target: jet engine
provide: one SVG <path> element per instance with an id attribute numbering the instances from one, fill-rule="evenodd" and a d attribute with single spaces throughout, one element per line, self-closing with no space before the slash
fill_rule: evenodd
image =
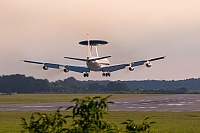
<path id="1" fill-rule="evenodd" d="M 151 67 L 152 66 L 151 62 L 148 61 L 146 64 L 146 67 Z"/>
<path id="2" fill-rule="evenodd" d="M 63 71 L 66 73 L 70 71 L 69 70 L 65 68 Z"/>
<path id="3" fill-rule="evenodd" d="M 134 66 L 133 68 L 132 64 L 129 64 L 129 70 L 132 71 L 134 70 Z"/>
<path id="4" fill-rule="evenodd" d="M 48 70 L 48 67 L 44 66 L 43 65 L 43 70 Z"/>
<path id="5" fill-rule="evenodd" d="M 131 71 L 135 70 L 133 69 L 135 68 L 130 66 L 129 69 Z"/>

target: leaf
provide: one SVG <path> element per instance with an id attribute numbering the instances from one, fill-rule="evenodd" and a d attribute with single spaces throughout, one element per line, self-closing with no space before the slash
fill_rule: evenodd
<path id="1" fill-rule="evenodd" d="M 101 96 L 96 96 L 92 98 L 94 99 L 98 99 L 99 97 L 99 99 L 103 97 Z"/>
<path id="2" fill-rule="evenodd" d="M 150 124 L 155 124 L 157 122 L 150 122 Z"/>
<path id="3" fill-rule="evenodd" d="M 151 117 L 147 117 L 143 120 L 146 120 L 150 118 Z"/>
<path id="4" fill-rule="evenodd" d="M 69 102 L 78 102 L 80 100 L 78 98 L 74 98 L 74 99 Z"/>
<path id="5" fill-rule="evenodd" d="M 64 110 L 68 110 L 74 107 L 75 106 L 69 106 L 69 107 Z"/>
<path id="6" fill-rule="evenodd" d="M 120 124 L 128 124 L 128 122 L 123 122 Z"/>
<path id="7" fill-rule="evenodd" d="M 110 101 L 107 103 L 112 104 L 116 104 L 114 102 Z"/>

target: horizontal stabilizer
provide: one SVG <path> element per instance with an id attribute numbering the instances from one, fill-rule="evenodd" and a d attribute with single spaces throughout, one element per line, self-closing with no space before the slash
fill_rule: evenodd
<path id="1" fill-rule="evenodd" d="M 103 57 L 99 57 L 90 59 L 87 61 L 94 61 L 103 59 L 111 57 L 112 56 L 105 56 Z"/>
<path id="2" fill-rule="evenodd" d="M 41 64 L 45 64 L 42 62 L 34 61 L 28 60 L 21 60 L 28 63 Z"/>
<path id="3" fill-rule="evenodd" d="M 81 61 L 86 61 L 84 62 L 91 61 L 101 60 L 102 59 L 112 57 L 110 56 L 105 56 L 103 57 L 99 57 L 88 59 L 75 58 L 71 57 L 64 57 L 64 58 L 76 60 Z"/>
<path id="4" fill-rule="evenodd" d="M 70 57 L 64 57 L 64 58 L 76 60 L 83 61 L 87 61 L 87 59 L 83 59 Z"/>
<path id="5" fill-rule="evenodd" d="M 163 57 L 154 58 L 147 61 L 154 61 L 162 59 L 166 58 L 164 57 L 166 56 L 161 56 Z"/>

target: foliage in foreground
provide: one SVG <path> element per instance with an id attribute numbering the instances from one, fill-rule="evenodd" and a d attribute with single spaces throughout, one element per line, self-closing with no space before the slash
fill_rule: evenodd
<path id="1" fill-rule="evenodd" d="M 148 122 L 148 117 L 144 119 L 144 120 L 141 124 L 137 124 L 132 120 L 128 120 L 122 123 L 126 125 L 126 129 L 124 131 L 119 128 L 116 124 L 105 121 L 103 116 L 108 114 L 109 108 L 108 104 L 115 104 L 112 102 L 108 101 L 108 98 L 112 95 L 110 95 L 104 98 L 100 97 L 102 96 L 97 96 L 92 98 L 90 97 L 86 97 L 82 99 L 75 98 L 70 102 L 75 102 L 75 105 L 71 106 L 66 109 L 72 111 L 72 116 L 68 115 L 64 116 L 61 113 L 60 108 L 58 108 L 54 114 L 48 114 L 36 112 L 32 114 L 29 123 L 27 122 L 25 118 L 21 118 L 22 122 L 21 127 L 22 125 L 22 132 L 25 133 L 120 133 L 124 132 L 131 133 L 150 133 L 150 129 L 152 124 L 154 124 L 154 122 Z M 72 124 L 70 125 L 68 124 L 66 119 L 72 119 Z"/>
<path id="2" fill-rule="evenodd" d="M 150 131 L 150 129 L 151 125 L 155 123 L 156 122 L 149 122 L 146 120 L 150 118 L 148 117 L 146 117 L 142 123 L 143 124 L 138 124 L 136 123 L 132 120 L 126 120 L 128 121 L 121 123 L 126 125 L 126 129 L 125 132 L 132 133 L 136 133 L 145 132 L 143 133 L 148 132 L 149 133 Z"/>
<path id="3" fill-rule="evenodd" d="M 66 118 L 71 116 L 63 116 L 60 111 L 60 108 L 58 108 L 56 112 L 53 114 L 48 115 L 48 114 L 36 112 L 32 114 L 30 120 L 29 125 L 26 121 L 25 118 L 21 118 L 22 123 L 21 125 L 23 129 L 22 132 L 39 133 L 58 133 L 67 132 L 68 130 L 67 128 L 63 128 L 64 124 L 67 124 Z"/>

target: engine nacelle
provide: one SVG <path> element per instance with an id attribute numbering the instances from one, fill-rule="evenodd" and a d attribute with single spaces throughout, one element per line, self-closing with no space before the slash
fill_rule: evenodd
<path id="1" fill-rule="evenodd" d="M 43 70 L 48 70 L 48 67 L 44 66 L 43 65 Z"/>
<path id="2" fill-rule="evenodd" d="M 147 62 L 146 65 L 146 67 L 151 67 L 152 66 L 151 62 Z"/>
<path id="3" fill-rule="evenodd" d="M 135 70 L 133 69 L 135 68 L 130 66 L 129 69 L 131 71 Z"/>
<path id="4" fill-rule="evenodd" d="M 70 71 L 67 69 L 62 70 L 66 73 Z"/>

